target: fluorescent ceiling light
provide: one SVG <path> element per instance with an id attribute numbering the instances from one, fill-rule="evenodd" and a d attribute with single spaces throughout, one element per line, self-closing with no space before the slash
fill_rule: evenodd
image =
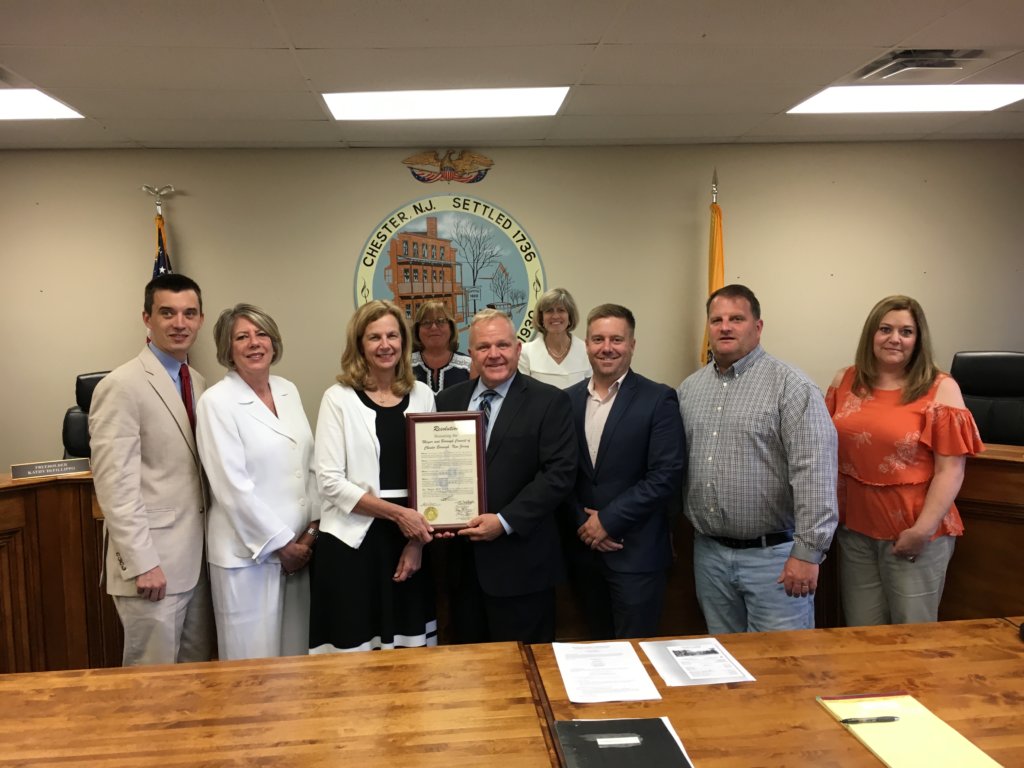
<path id="1" fill-rule="evenodd" d="M 892 113 L 990 111 L 1024 99 L 1024 84 L 994 84 L 964 85 L 909 85 L 831 86 L 789 110 L 789 114 L 838 113 Z"/>
<path id="2" fill-rule="evenodd" d="M 472 89 L 343 93 L 328 93 L 323 96 L 334 118 L 339 121 L 402 120 L 492 118 L 555 115 L 569 90 L 565 87 Z"/>
<path id="3" fill-rule="evenodd" d="M 35 89 L 10 89 L 0 88 L 0 120 L 78 119 L 82 120 L 83 116 L 47 95 Z"/>

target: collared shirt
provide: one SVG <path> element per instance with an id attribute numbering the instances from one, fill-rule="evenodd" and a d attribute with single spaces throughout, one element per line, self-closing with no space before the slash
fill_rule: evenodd
<path id="1" fill-rule="evenodd" d="M 182 362 L 160 349 L 150 342 L 148 346 L 169 375 L 174 383 L 179 395 L 181 395 L 182 384 L 180 380 L 180 369 Z"/>
<path id="2" fill-rule="evenodd" d="M 793 557 L 817 564 L 823 560 L 837 525 L 837 438 L 820 391 L 803 373 L 767 354 L 760 345 L 723 373 L 712 363 L 688 377 L 677 390 L 690 453 L 685 511 L 698 533 L 750 540 L 767 533 L 794 531 Z"/>
<path id="3" fill-rule="evenodd" d="M 482 378 L 478 378 L 476 386 L 468 406 L 468 410 L 480 410 L 480 396 L 485 390 L 491 389 L 498 394 L 490 399 L 490 412 L 485 440 L 485 445 L 489 444 L 490 436 L 507 393 L 516 375 L 515 373 L 508 379 L 495 387 L 487 387 L 483 382 Z M 501 514 L 497 512 L 497 516 L 507 535 L 514 531 Z"/>
<path id="4" fill-rule="evenodd" d="M 606 395 L 602 398 L 597 394 L 592 378 L 587 382 L 588 395 L 585 416 L 584 430 L 592 465 L 596 466 L 599 447 L 608 416 L 613 406 L 623 380 L 628 373 L 628 370 L 609 387 Z"/>
<path id="5" fill-rule="evenodd" d="M 509 379 L 494 387 L 488 387 L 483 383 L 482 378 L 478 378 L 476 386 L 468 406 L 468 410 L 480 410 L 480 396 L 485 390 L 491 389 L 498 394 L 491 399 L 487 431 L 485 438 L 485 444 L 489 444 L 490 436 L 501 408 L 515 375 L 514 373 Z"/>

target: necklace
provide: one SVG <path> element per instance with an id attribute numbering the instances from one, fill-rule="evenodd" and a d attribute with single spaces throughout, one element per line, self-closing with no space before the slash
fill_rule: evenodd
<path id="1" fill-rule="evenodd" d="M 571 346 L 571 338 L 569 338 L 566 343 L 564 349 L 560 351 L 555 350 L 545 342 L 545 344 L 550 356 L 558 362 L 561 362 L 566 357 Z"/>
<path id="2" fill-rule="evenodd" d="M 366 393 L 372 401 L 379 405 L 384 406 L 395 404 L 398 400 L 397 396 L 388 387 L 387 389 L 365 390 Z"/>

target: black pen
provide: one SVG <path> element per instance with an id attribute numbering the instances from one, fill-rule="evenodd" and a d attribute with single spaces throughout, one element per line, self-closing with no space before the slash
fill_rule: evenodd
<path id="1" fill-rule="evenodd" d="M 878 717 L 848 718 L 843 719 L 839 722 L 846 725 L 852 725 L 872 723 L 884 723 L 895 722 L 899 720 L 899 716 L 876 716 Z"/>

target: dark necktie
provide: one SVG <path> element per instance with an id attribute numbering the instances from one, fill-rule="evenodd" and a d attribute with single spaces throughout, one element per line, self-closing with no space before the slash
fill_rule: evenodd
<path id="1" fill-rule="evenodd" d="M 192 386 L 189 368 L 187 363 L 182 363 L 179 372 L 179 378 L 181 385 L 181 394 L 185 408 L 193 434 L 195 434 L 196 422 L 192 394 Z"/>
<path id="2" fill-rule="evenodd" d="M 497 396 L 497 392 L 491 389 L 486 389 L 479 395 L 479 409 L 483 415 L 484 431 L 486 436 L 490 419 L 491 409 L 491 402 L 493 398 Z"/>

